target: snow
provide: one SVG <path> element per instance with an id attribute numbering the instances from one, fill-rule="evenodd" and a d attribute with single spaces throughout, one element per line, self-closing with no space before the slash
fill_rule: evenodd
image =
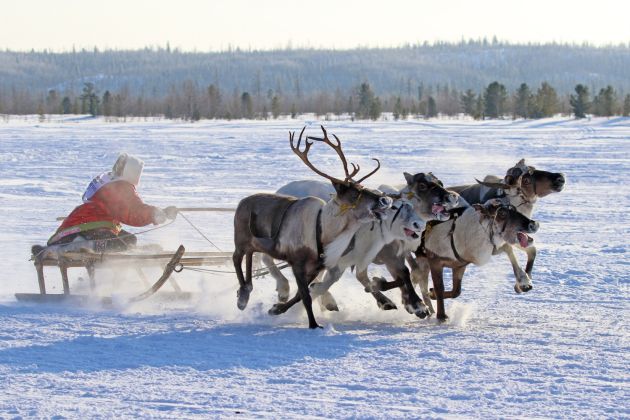
<path id="1" fill-rule="evenodd" d="M 538 168 L 564 172 L 569 180 L 564 192 L 543 198 L 534 216 L 542 225 L 535 237 L 538 251 L 531 293 L 516 295 L 513 290 L 514 279 L 506 257 L 497 256 L 486 266 L 467 270 L 460 298 L 447 302 L 448 323 L 417 319 L 403 310 L 382 312 L 349 273 L 331 289 L 340 307 L 340 313 L 315 313 L 324 330 L 308 331 L 303 306 L 297 305 L 286 314 L 275 318 L 265 313 L 274 302 L 274 284 L 270 278 L 256 279 L 248 308 L 243 312 L 236 310 L 236 277 L 227 273 L 206 274 L 187 272 L 176 275 L 183 288 L 194 293 L 192 300 L 173 302 L 156 297 L 128 307 L 124 297 L 144 289 L 141 282 L 130 274 L 114 292 L 115 307 L 25 304 L 14 301 L 14 292 L 37 292 L 35 271 L 28 259 L 31 244 L 44 242 L 57 226 L 55 217 L 65 215 L 77 204 L 91 177 L 109 167 L 121 150 L 137 155 L 147 163 L 139 191 L 146 202 L 161 205 L 234 207 L 242 197 L 258 191 L 272 191 L 289 181 L 316 177 L 288 149 L 288 132 L 309 124 L 308 133 L 317 135 L 319 121 L 203 121 L 195 124 L 155 120 L 114 123 L 96 119 L 54 117 L 48 122 L 14 117 L 0 123 L 0 207 L 2 212 L 0 316 L 0 417 L 90 418 L 95 417 L 145 417 L 190 418 L 225 417 L 263 418 L 396 417 L 535 417 L 630 418 L 628 354 L 630 194 L 630 120 L 626 118 L 581 120 L 563 119 L 473 122 L 455 120 L 355 122 L 326 122 L 327 128 L 341 138 L 348 157 L 371 169 L 370 157 L 379 157 L 384 168 L 371 179 L 371 185 L 403 183 L 402 172 L 432 171 L 448 185 L 468 183 L 487 174 L 500 174 L 523 157 Z M 170 249 L 183 242 L 190 251 L 214 249 L 180 217 L 170 226 L 140 236 L 141 243 L 159 243 Z M 188 213 L 188 217 L 222 250 L 232 250 L 231 213 Z M 314 147 L 315 162 L 332 172 L 340 170 L 333 153 Z M 80 269 L 71 273 L 71 290 L 82 293 L 88 289 Z M 103 270 L 100 294 L 112 294 L 111 275 Z M 47 270 L 51 292 L 61 292 L 59 274 Z M 399 304 L 399 291 L 390 291 L 389 296 Z M 376 266 L 372 274 L 385 273 Z"/>

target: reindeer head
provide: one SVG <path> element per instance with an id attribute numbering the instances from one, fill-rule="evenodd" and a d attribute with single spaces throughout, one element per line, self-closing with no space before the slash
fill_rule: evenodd
<path id="1" fill-rule="evenodd" d="M 505 182 L 512 186 L 518 186 L 523 194 L 527 197 L 531 199 L 538 197 L 543 197 L 555 192 L 562 192 L 566 181 L 564 174 L 538 170 L 532 166 L 527 166 L 522 158 L 515 166 L 508 171 L 505 178 Z"/>
<path id="2" fill-rule="evenodd" d="M 489 220 L 488 229 L 491 242 L 496 246 L 501 242 L 505 241 L 510 244 L 518 244 L 524 248 L 530 246 L 534 240 L 527 234 L 534 233 L 538 230 L 539 223 L 530 219 L 517 211 L 514 206 L 508 205 L 499 199 L 492 199 L 483 204 L 474 204 L 473 207 L 479 213 L 481 224 Z"/>
<path id="3" fill-rule="evenodd" d="M 525 163 L 525 159 L 522 159 L 512 167 L 508 169 L 502 183 L 478 181 L 482 185 L 492 188 L 499 188 L 504 190 L 508 194 L 521 194 L 529 201 L 534 201 L 540 197 L 544 197 L 552 193 L 562 191 L 566 181 L 564 174 L 538 170 L 534 166 L 529 166 Z"/>
<path id="4" fill-rule="evenodd" d="M 440 180 L 431 173 L 419 173 L 414 175 L 404 172 L 407 185 L 401 192 L 402 197 L 410 200 L 419 216 L 425 221 L 437 219 L 442 221 L 450 218 L 449 209 L 456 207 L 459 201 L 459 194 L 444 189 L 443 184 Z"/>
<path id="5" fill-rule="evenodd" d="M 292 151 L 312 170 L 319 175 L 331 181 L 336 193 L 333 199 L 340 209 L 340 214 L 352 213 L 353 217 L 360 222 L 367 222 L 375 220 L 384 220 L 386 216 L 386 210 L 391 207 L 392 199 L 381 192 L 363 187 L 360 183 L 380 169 L 380 162 L 376 158 L 377 167 L 372 171 L 358 180 L 352 179 L 360 170 L 360 166 L 350 162 L 352 168 L 350 172 L 345 155 L 341 147 L 341 142 L 337 136 L 333 134 L 335 141 L 329 140 L 326 129 L 322 126 L 323 138 L 306 136 L 304 150 L 300 150 L 303 134 L 306 128 L 304 126 L 296 143 L 294 146 L 294 132 L 291 132 L 289 138 Z M 316 168 L 308 159 L 308 153 L 314 141 L 325 143 L 336 152 L 342 163 L 345 175 L 343 180 L 331 176 Z"/>
<path id="6" fill-rule="evenodd" d="M 391 215 L 386 222 L 391 233 L 395 239 L 403 240 L 408 239 L 415 239 L 419 238 L 425 225 L 424 221 L 416 213 L 411 202 L 403 199 L 396 199 L 388 211 Z"/>

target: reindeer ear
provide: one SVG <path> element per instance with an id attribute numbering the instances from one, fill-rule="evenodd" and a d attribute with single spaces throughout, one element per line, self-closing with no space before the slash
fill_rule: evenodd
<path id="1" fill-rule="evenodd" d="M 341 196 L 345 194 L 349 188 L 349 186 L 343 183 L 334 182 L 333 180 L 332 184 L 338 196 Z"/>
<path id="2" fill-rule="evenodd" d="M 477 203 L 472 205 L 472 207 L 478 212 L 480 212 L 484 214 L 486 213 L 486 209 L 483 205 Z"/>
<path id="3" fill-rule="evenodd" d="M 518 166 L 525 165 L 525 158 L 523 158 L 515 165 Z"/>
<path id="4" fill-rule="evenodd" d="M 407 185 L 412 185 L 413 183 L 414 176 L 406 172 L 403 173 L 403 174 L 407 183 Z"/>

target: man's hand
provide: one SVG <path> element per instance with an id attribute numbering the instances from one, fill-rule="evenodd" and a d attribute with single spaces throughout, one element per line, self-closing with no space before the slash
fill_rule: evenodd
<path id="1" fill-rule="evenodd" d="M 178 211 L 177 207 L 173 206 L 170 206 L 165 208 L 164 207 L 163 211 L 168 219 L 173 220 L 176 218 Z"/>
<path id="2" fill-rule="evenodd" d="M 167 219 L 167 216 L 165 212 L 161 209 L 157 208 L 155 208 L 153 212 L 153 223 L 157 225 L 164 223 Z"/>

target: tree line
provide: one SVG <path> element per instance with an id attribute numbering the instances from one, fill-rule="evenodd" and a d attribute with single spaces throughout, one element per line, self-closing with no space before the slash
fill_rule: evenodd
<path id="1" fill-rule="evenodd" d="M 545 118 L 560 114 L 584 118 L 589 114 L 599 116 L 630 115 L 630 94 L 621 95 L 609 84 L 593 94 L 585 84 L 576 85 L 572 94 L 560 95 L 547 81 L 534 88 L 523 82 L 512 93 L 501 83 L 494 81 L 478 92 L 471 89 L 460 91 L 447 85 L 419 85 L 415 91 L 402 95 L 378 96 L 369 82 L 362 82 L 345 93 L 339 89 L 298 96 L 284 94 L 269 88 L 265 93 L 234 90 L 227 92 L 214 84 L 202 87 L 190 79 L 178 85 L 172 85 L 164 97 L 129 93 L 128 89 L 101 92 L 95 83 L 86 81 L 80 94 L 60 93 L 54 88 L 39 96 L 14 90 L 8 95 L 0 94 L 0 114 L 39 114 L 43 120 L 47 114 L 87 114 L 119 120 L 129 117 L 160 117 L 193 121 L 204 119 L 268 119 L 312 113 L 320 117 L 347 115 L 354 119 L 380 119 L 383 113 L 388 113 L 396 120 L 400 119 L 466 115 L 476 119 L 519 118 L 532 119 Z"/>

